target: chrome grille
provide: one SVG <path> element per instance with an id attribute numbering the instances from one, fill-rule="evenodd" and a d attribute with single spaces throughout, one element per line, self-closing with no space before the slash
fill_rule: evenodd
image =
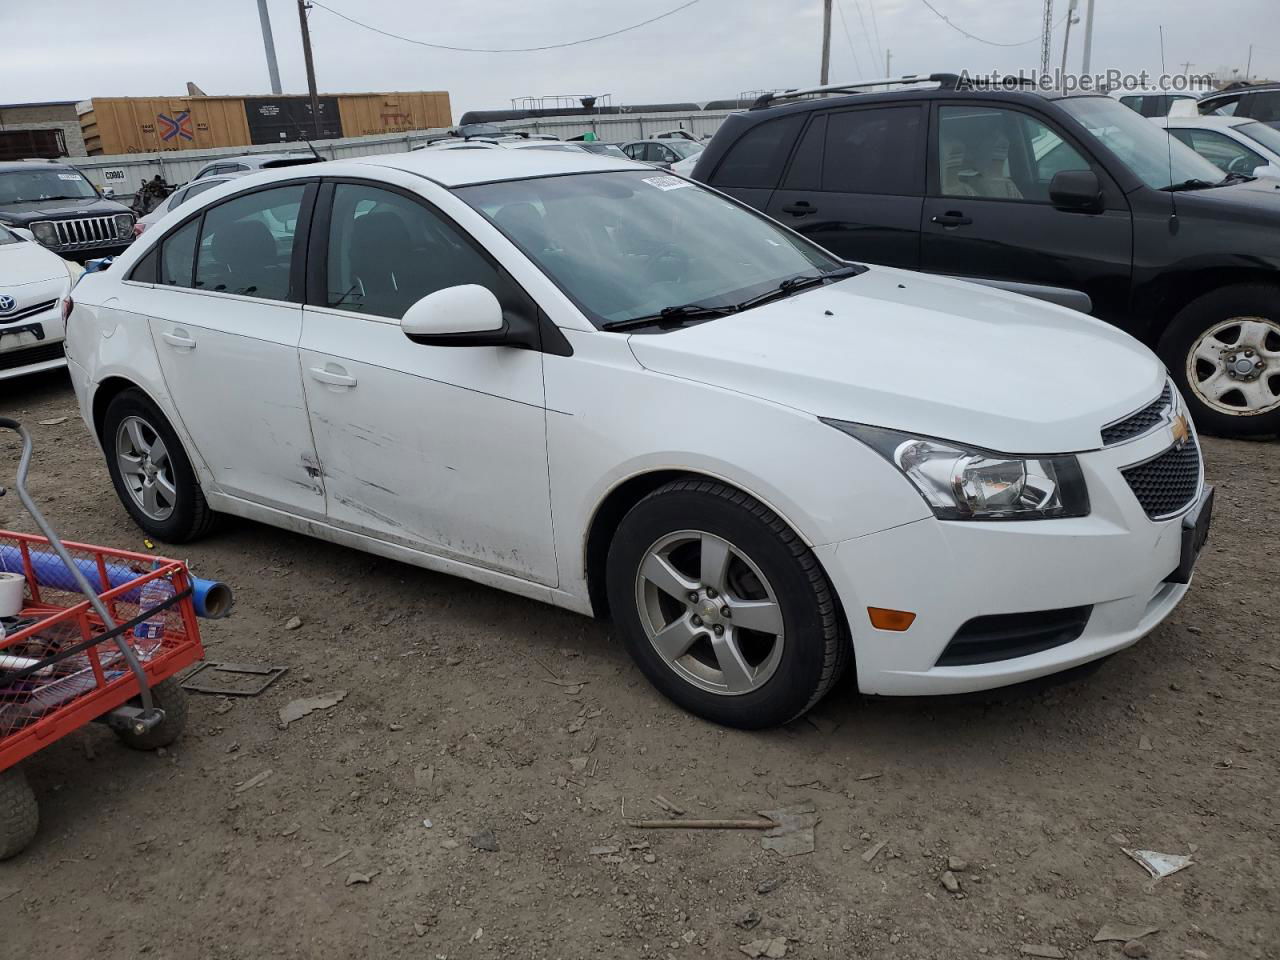
<path id="1" fill-rule="evenodd" d="M 1137 412 L 1102 428 L 1101 434 L 1104 447 L 1124 442 L 1145 434 L 1162 423 L 1172 414 L 1174 398 L 1171 384 L 1167 384 L 1158 398 Z"/>
<path id="2" fill-rule="evenodd" d="M 100 216 L 65 220 L 49 221 L 55 229 L 57 239 L 51 248 L 57 250 L 85 249 L 126 242 L 116 232 L 114 216 Z"/>
<path id="3" fill-rule="evenodd" d="M 1176 514 L 1191 504 L 1199 491 L 1201 476 L 1201 454 L 1196 440 L 1192 438 L 1172 447 L 1148 461 L 1121 469 L 1122 474 L 1149 518 L 1160 519 Z"/>
<path id="4" fill-rule="evenodd" d="M 19 320 L 38 314 L 50 309 L 58 303 L 57 299 L 47 300 L 18 310 L 12 313 L 0 315 L 0 323 L 5 325 L 15 323 Z"/>

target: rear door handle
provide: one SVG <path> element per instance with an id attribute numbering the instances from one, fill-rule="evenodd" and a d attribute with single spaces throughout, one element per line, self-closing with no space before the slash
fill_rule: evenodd
<path id="1" fill-rule="evenodd" d="M 195 339 L 187 336 L 185 332 L 179 329 L 162 333 L 162 339 L 171 346 L 181 349 L 194 349 L 197 345 Z"/>
<path id="2" fill-rule="evenodd" d="M 785 212 L 797 217 L 811 214 L 816 212 L 816 208 L 806 201 L 798 201 L 794 203 L 783 205 L 780 209 Z"/>
<path id="3" fill-rule="evenodd" d="M 932 217 L 932 222 L 940 225 L 944 227 L 954 227 L 972 224 L 972 218 L 964 215 L 958 211 L 947 211 L 946 213 Z"/>
<path id="4" fill-rule="evenodd" d="M 350 388 L 356 386 L 357 382 L 356 378 L 346 374 L 343 368 L 335 364 L 326 364 L 326 367 L 310 367 L 311 376 L 318 382 L 335 387 Z"/>

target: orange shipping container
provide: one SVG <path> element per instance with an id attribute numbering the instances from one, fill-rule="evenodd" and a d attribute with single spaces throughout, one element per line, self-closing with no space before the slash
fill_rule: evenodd
<path id="1" fill-rule="evenodd" d="M 81 115 L 81 125 L 89 155 L 113 155 L 146 152 L 192 150 L 249 144 L 250 138 L 242 100 L 238 98 L 182 98 L 96 98 L 91 101 L 89 112 Z"/>
<path id="2" fill-rule="evenodd" d="M 448 92 L 392 92 L 388 93 L 338 94 L 339 113 L 344 137 L 349 137 L 446 127 L 452 124 L 450 101 Z"/>

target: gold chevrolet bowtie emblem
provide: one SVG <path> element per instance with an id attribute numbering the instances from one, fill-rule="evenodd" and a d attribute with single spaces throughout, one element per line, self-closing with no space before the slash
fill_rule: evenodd
<path id="1" fill-rule="evenodd" d="M 1189 422 L 1184 414 L 1179 414 L 1174 419 L 1172 423 L 1172 428 L 1175 445 L 1180 448 L 1190 439 L 1191 434 L 1191 430 Z"/>

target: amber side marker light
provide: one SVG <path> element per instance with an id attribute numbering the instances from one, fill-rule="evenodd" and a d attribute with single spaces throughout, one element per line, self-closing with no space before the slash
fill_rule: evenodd
<path id="1" fill-rule="evenodd" d="M 912 625 L 917 615 L 911 612 L 875 607 L 868 607 L 867 611 L 872 625 L 878 629 L 898 632 L 905 631 Z"/>

